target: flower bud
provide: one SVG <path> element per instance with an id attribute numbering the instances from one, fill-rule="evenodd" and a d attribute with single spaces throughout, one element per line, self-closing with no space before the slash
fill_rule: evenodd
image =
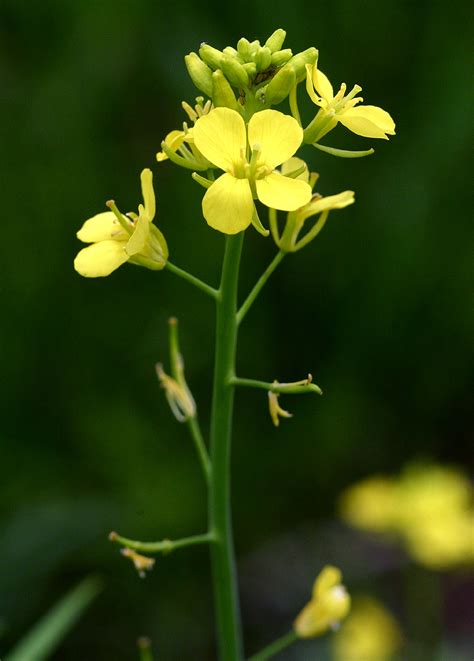
<path id="1" fill-rule="evenodd" d="M 224 53 L 221 60 L 221 69 L 231 84 L 236 87 L 241 88 L 247 87 L 249 83 L 249 77 L 247 72 L 242 65 L 234 58 Z"/>
<path id="2" fill-rule="evenodd" d="M 266 93 L 266 100 L 267 104 L 275 105 L 280 103 L 287 97 L 291 90 L 296 84 L 297 80 L 295 72 L 291 66 L 286 65 L 281 69 L 279 70 L 267 86 Z"/>
<path id="3" fill-rule="evenodd" d="M 206 43 L 203 43 L 199 50 L 199 54 L 202 59 L 211 69 L 215 70 L 221 67 L 221 61 L 223 56 L 222 52 Z"/>
<path id="4" fill-rule="evenodd" d="M 311 47 L 300 53 L 294 56 L 287 64 L 287 66 L 291 66 L 295 72 L 297 80 L 297 82 L 300 82 L 306 78 L 306 64 L 314 65 L 317 59 L 318 55 L 318 51 L 315 47 Z"/>
<path id="5" fill-rule="evenodd" d="M 256 75 L 257 71 L 257 67 L 255 63 L 253 62 L 243 63 L 244 70 L 245 69 L 248 74 L 249 78 L 253 79 Z"/>
<path id="6" fill-rule="evenodd" d="M 212 92 L 212 71 L 199 57 L 196 52 L 192 52 L 185 56 L 185 64 L 188 72 L 193 82 L 197 88 L 211 98 Z"/>
<path id="7" fill-rule="evenodd" d="M 291 49 L 285 49 L 276 52 L 272 54 L 271 59 L 271 63 L 273 66 L 280 67 L 284 65 L 293 55 L 293 54 Z"/>
<path id="8" fill-rule="evenodd" d="M 241 64 L 243 61 L 237 50 L 232 47 L 228 46 L 223 49 L 223 53 L 231 56 L 238 60 Z"/>
<path id="9" fill-rule="evenodd" d="M 271 64 L 271 52 L 269 48 L 264 46 L 265 47 L 259 47 L 255 56 L 255 63 L 258 71 L 265 71 Z"/>
<path id="10" fill-rule="evenodd" d="M 238 53 L 245 62 L 251 61 L 251 55 L 250 42 L 246 38 L 242 37 L 237 43 L 237 49 Z"/>
<path id="11" fill-rule="evenodd" d="M 273 33 L 267 40 L 264 45 L 273 53 L 281 49 L 286 37 L 286 31 L 282 29 L 276 29 Z"/>
<path id="12" fill-rule="evenodd" d="M 224 75 L 221 70 L 216 70 L 212 75 L 213 88 L 212 95 L 213 103 L 215 107 L 227 107 L 237 111 L 239 110 L 238 104 L 233 90 L 227 79 Z"/>

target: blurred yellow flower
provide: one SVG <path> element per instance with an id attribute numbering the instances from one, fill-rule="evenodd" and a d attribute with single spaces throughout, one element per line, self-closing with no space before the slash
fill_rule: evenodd
<path id="1" fill-rule="evenodd" d="M 303 135 L 301 128 L 294 118 L 274 110 L 265 110 L 254 114 L 250 120 L 247 129 L 244 121 L 239 113 L 228 108 L 219 107 L 197 120 L 193 131 L 194 143 L 201 153 L 212 163 L 225 172 L 208 189 L 203 199 L 203 215 L 210 226 L 226 234 L 235 234 L 247 228 L 254 219 L 255 212 L 254 199 L 258 199 L 267 206 L 277 209 L 292 211 L 306 204 L 311 199 L 311 188 L 306 182 L 283 176 L 274 169 L 293 155 L 301 144 Z"/>
<path id="2" fill-rule="evenodd" d="M 380 603 L 370 597 L 355 597 L 353 603 L 350 614 L 341 630 L 337 632 L 332 641 L 333 651 L 333 657 L 335 661 L 389 661 L 400 650 L 402 643 L 402 637 L 400 629 L 395 619 Z"/>
<path id="3" fill-rule="evenodd" d="M 353 526 L 367 531 L 396 533 L 416 561 L 433 569 L 441 569 L 474 562 L 474 514 L 472 508 L 473 489 L 468 479 L 461 473 L 451 468 L 434 465 L 416 465 L 407 467 L 398 479 L 376 477 L 370 478 L 347 489 L 340 498 L 340 513 L 342 518 Z"/>
<path id="4" fill-rule="evenodd" d="M 395 482 L 387 477 L 375 476 L 358 483 L 344 491 L 340 499 L 339 507 L 341 516 L 345 521 L 358 528 L 369 531 L 382 532 L 393 529 L 397 514 L 397 488 Z"/>
<path id="5" fill-rule="evenodd" d="M 74 262 L 74 269 L 84 277 L 103 277 L 109 275 L 127 261 L 159 271 L 165 267 L 168 256 L 168 249 L 164 236 L 152 222 L 155 215 L 155 198 L 152 181 L 152 171 L 145 168 L 141 174 L 141 182 L 144 204 L 140 204 L 138 215 L 131 212 L 125 215 L 118 210 L 113 201 L 106 204 L 113 210 L 98 214 L 86 221 L 77 234 L 78 239 L 91 245 L 81 250 L 77 255 Z"/>
<path id="6" fill-rule="evenodd" d="M 346 95 L 346 84 L 342 83 L 339 90 L 335 96 L 332 85 L 326 75 L 318 69 L 317 62 L 313 65 L 306 65 L 306 89 L 311 99 L 320 109 L 312 127 L 314 134 L 313 142 L 317 141 L 334 128 L 339 123 L 358 135 L 371 138 L 388 139 L 388 135 L 395 135 L 395 123 L 389 114 L 378 106 L 365 105 L 357 106 L 363 99 L 356 96 L 362 89 L 359 85 L 355 85 L 350 92 Z"/>
<path id="7" fill-rule="evenodd" d="M 346 617 L 350 609 L 350 597 L 345 588 L 341 583 L 342 575 L 338 568 L 329 565 L 324 567 L 314 583 L 312 597 L 310 601 L 299 614 L 294 623 L 294 629 L 299 638 L 311 638 L 323 634 L 330 628 L 337 628 L 341 620 Z"/>

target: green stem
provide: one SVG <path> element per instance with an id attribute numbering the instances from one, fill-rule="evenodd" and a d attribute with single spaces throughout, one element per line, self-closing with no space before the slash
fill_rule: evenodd
<path id="1" fill-rule="evenodd" d="M 255 300 L 268 279 L 283 259 L 286 253 L 280 250 L 276 255 L 265 271 L 259 279 L 237 313 L 237 324 L 240 324 Z"/>
<path id="2" fill-rule="evenodd" d="M 217 538 L 211 548 L 211 555 L 219 653 L 221 661 L 240 661 L 243 657 L 241 626 L 231 520 L 230 493 L 230 465 L 231 433 L 234 393 L 234 387 L 228 382 L 234 373 L 237 339 L 237 297 L 239 268 L 243 239 L 243 233 L 227 237 L 217 306 L 215 362 L 211 424 L 211 443 L 210 447 L 212 468 L 209 499 L 209 526 Z"/>
<path id="3" fill-rule="evenodd" d="M 275 393 L 298 394 L 313 393 L 322 394 L 321 388 L 315 384 L 310 382 L 303 383 L 299 382 L 295 383 L 288 383 L 268 382 L 252 379 L 233 377 L 230 380 L 231 385 L 256 388 L 261 389 Z"/>
<path id="4" fill-rule="evenodd" d="M 173 273 L 186 280 L 213 298 L 216 299 L 218 295 L 218 291 L 214 288 L 209 285 L 186 271 L 178 267 L 169 261 L 167 261 L 166 268 Z"/>
<path id="5" fill-rule="evenodd" d="M 297 635 L 293 630 L 282 637 L 278 639 L 271 644 L 255 655 L 249 658 L 248 661 L 265 661 L 271 658 L 298 640 Z"/>
<path id="6" fill-rule="evenodd" d="M 201 544 L 209 544 L 215 541 L 215 536 L 211 533 L 207 533 L 174 540 L 165 539 L 157 542 L 144 542 L 137 540 L 132 540 L 121 536 L 114 532 L 109 533 L 109 540 L 131 549 L 146 553 L 166 553 L 189 546 Z"/>
<path id="7" fill-rule="evenodd" d="M 209 485 L 211 477 L 211 464 L 210 460 L 202 435 L 199 423 L 197 417 L 193 416 L 187 420 L 187 423 L 190 433 L 195 445 L 207 484 Z"/>

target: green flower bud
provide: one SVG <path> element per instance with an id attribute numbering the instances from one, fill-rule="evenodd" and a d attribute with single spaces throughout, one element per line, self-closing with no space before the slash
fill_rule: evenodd
<path id="1" fill-rule="evenodd" d="M 296 84 L 297 80 L 295 71 L 291 66 L 286 65 L 281 69 L 279 70 L 267 86 L 266 95 L 266 104 L 276 105 L 285 99 L 291 90 Z"/>
<path id="2" fill-rule="evenodd" d="M 282 29 L 277 29 L 267 40 L 264 45 L 269 48 L 269 50 L 273 53 L 280 50 L 285 40 L 286 36 L 286 31 Z"/>
<path id="3" fill-rule="evenodd" d="M 251 57 L 250 42 L 246 38 L 242 37 L 237 44 L 237 50 L 239 54 L 245 62 L 251 61 Z"/>
<path id="4" fill-rule="evenodd" d="M 237 50 L 232 47 L 228 46 L 223 49 L 223 53 L 227 54 L 235 58 L 241 63 L 243 64 L 244 61 L 240 55 Z"/>
<path id="5" fill-rule="evenodd" d="M 264 71 L 270 67 L 271 63 L 271 59 L 272 57 L 270 49 L 265 46 L 259 48 L 256 53 L 255 58 L 255 63 L 258 71 Z"/>
<path id="6" fill-rule="evenodd" d="M 237 111 L 239 111 L 238 104 L 233 89 L 221 70 L 217 70 L 212 73 L 212 81 L 213 85 L 212 98 L 215 107 L 227 107 Z"/>
<path id="7" fill-rule="evenodd" d="M 271 63 L 273 66 L 280 67 L 284 65 L 293 55 L 292 50 L 290 49 L 285 49 L 273 53 L 271 57 Z"/>
<path id="8" fill-rule="evenodd" d="M 196 52 L 192 52 L 185 56 L 185 64 L 188 72 L 193 82 L 198 89 L 206 94 L 206 96 L 211 97 L 213 89 L 212 82 L 212 71 L 199 57 Z"/>
<path id="9" fill-rule="evenodd" d="M 296 74 L 297 82 L 303 81 L 306 77 L 306 64 L 314 65 L 317 59 L 318 55 L 318 51 L 315 47 L 311 47 L 300 53 L 299 53 L 289 60 L 286 66 L 291 66 Z"/>
<path id="10" fill-rule="evenodd" d="M 203 42 L 199 50 L 199 54 L 202 59 L 211 69 L 215 70 L 221 67 L 221 62 L 223 55 L 223 53 L 217 49 Z"/>
<path id="11" fill-rule="evenodd" d="M 244 67 L 233 57 L 227 54 L 222 55 L 221 67 L 220 67 L 231 84 L 236 87 L 241 88 L 247 87 L 249 83 L 249 79 L 248 74 Z"/>
<path id="12" fill-rule="evenodd" d="M 245 69 L 249 76 L 252 80 L 255 76 L 257 72 L 257 67 L 255 63 L 253 62 L 243 63 L 244 70 Z"/>

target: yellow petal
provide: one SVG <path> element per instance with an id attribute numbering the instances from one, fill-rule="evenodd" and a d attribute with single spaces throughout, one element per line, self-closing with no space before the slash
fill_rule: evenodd
<path id="1" fill-rule="evenodd" d="M 310 64 L 306 64 L 306 89 L 308 94 L 310 98 L 316 105 L 320 106 L 327 105 L 321 103 L 320 97 L 315 93 L 313 79 L 313 70 L 316 70 L 316 65 L 312 66 Z"/>
<path id="2" fill-rule="evenodd" d="M 144 207 L 145 213 L 149 222 L 151 222 L 154 218 L 156 209 L 155 206 L 155 196 L 153 186 L 153 175 L 151 169 L 145 168 L 141 173 L 141 184 L 142 192 L 144 203 Z"/>
<path id="3" fill-rule="evenodd" d="M 328 102 L 332 101 L 334 97 L 333 87 L 326 75 L 315 66 L 313 72 L 313 80 L 314 86 L 319 95 Z"/>
<path id="4" fill-rule="evenodd" d="M 85 277 L 100 277 L 107 276 L 128 260 L 128 256 L 125 251 L 125 243 L 122 241 L 107 240 L 96 243 L 81 250 L 76 257 L 74 263 L 75 270 L 81 275 Z"/>
<path id="5" fill-rule="evenodd" d="M 174 151 L 177 151 L 184 141 L 185 139 L 185 135 L 184 131 L 174 130 L 168 133 L 164 140 L 167 146 Z M 166 160 L 168 157 L 163 151 L 156 154 L 158 163 L 159 162 Z"/>
<path id="6" fill-rule="evenodd" d="M 233 164 L 241 161 L 241 149 L 245 151 L 247 142 L 246 137 L 245 123 L 239 113 L 228 108 L 221 107 L 213 109 L 209 114 L 199 118 L 193 129 L 194 142 L 198 150 L 212 163 L 223 170 L 233 172 Z"/>
<path id="7" fill-rule="evenodd" d="M 150 228 L 150 224 L 147 216 L 144 212 L 143 208 L 140 204 L 142 212 L 136 222 L 134 230 L 127 243 L 125 249 L 127 255 L 132 256 L 144 250 L 149 236 Z"/>
<path id="8" fill-rule="evenodd" d="M 298 170 L 304 166 L 304 170 L 301 174 L 296 177 L 296 179 L 301 180 L 307 182 L 309 181 L 309 173 L 307 165 L 304 160 L 297 157 L 292 157 L 284 162 L 281 167 L 281 173 L 286 176 L 289 174 Z"/>
<path id="9" fill-rule="evenodd" d="M 395 135 L 395 124 L 389 113 L 378 107 L 367 105 L 352 108 L 337 115 L 338 120 L 347 128 L 358 135 L 371 138 L 375 138 L 388 139 L 386 135 Z"/>
<path id="10" fill-rule="evenodd" d="M 126 238 L 127 234 L 123 230 L 114 213 L 110 211 L 107 211 L 96 215 L 86 221 L 82 227 L 77 233 L 77 238 L 83 242 L 88 243 L 92 243 L 117 238 Z"/>
<path id="11" fill-rule="evenodd" d="M 275 172 L 262 179 L 256 180 L 256 188 L 258 197 L 261 202 L 267 206 L 276 209 L 287 211 L 293 211 L 307 204 L 311 198 L 312 194 L 311 188 L 308 183 L 297 179 L 292 179 Z"/>
<path id="12" fill-rule="evenodd" d="M 328 210 L 335 209 L 341 209 L 355 202 L 353 191 L 344 191 L 344 192 L 331 196 L 324 197 L 316 199 L 308 204 L 304 212 L 304 217 L 307 218 Z"/>
<path id="13" fill-rule="evenodd" d="M 215 229 L 227 234 L 235 234 L 247 228 L 251 222 L 254 208 L 254 204 L 248 179 L 238 179 L 229 174 L 225 173 L 218 178 L 207 191 L 202 201 L 203 214 L 208 224 Z"/>
<path id="14" fill-rule="evenodd" d="M 274 110 L 264 110 L 253 115 L 248 126 L 248 136 L 250 148 L 258 144 L 261 150 L 261 155 L 259 161 L 271 169 L 289 159 L 297 150 L 303 140 L 303 130 L 294 118 Z"/>
<path id="15" fill-rule="evenodd" d="M 330 565 L 326 565 L 323 569 L 315 581 L 313 588 L 313 598 L 320 598 L 329 590 L 340 583 L 342 579 L 342 574 L 339 569 Z"/>

